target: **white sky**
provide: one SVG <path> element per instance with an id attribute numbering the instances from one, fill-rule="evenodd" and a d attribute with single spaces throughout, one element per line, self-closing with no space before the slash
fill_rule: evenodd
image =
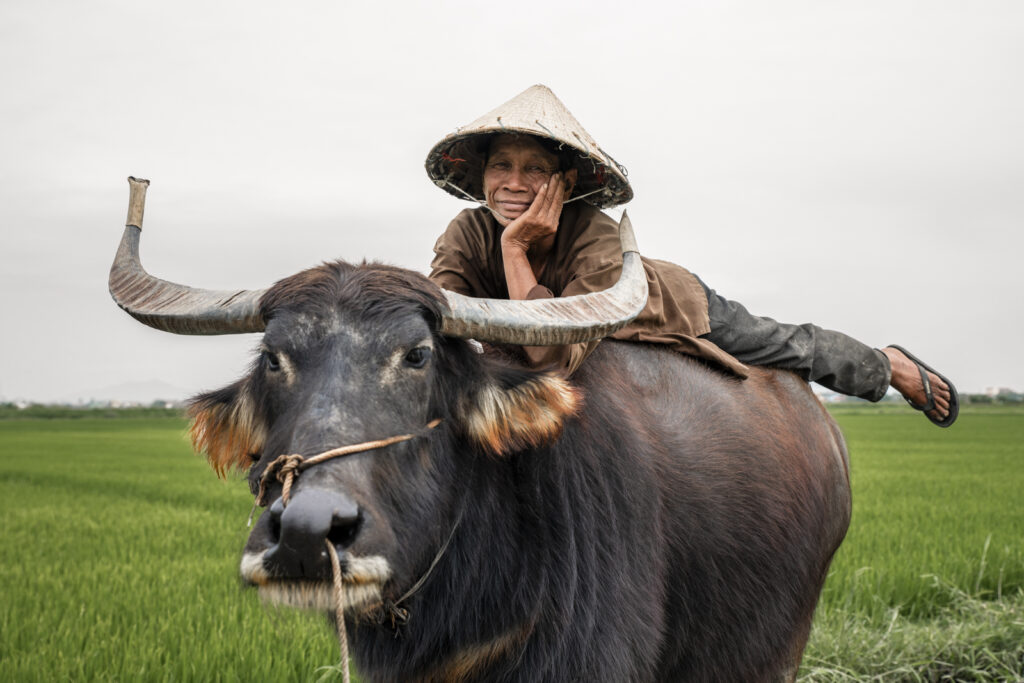
<path id="1" fill-rule="evenodd" d="M 256 337 L 180 337 L 144 328 L 116 308 L 106 291 L 106 274 L 124 225 L 128 174 L 151 178 L 142 248 L 143 263 L 157 277 L 212 288 L 257 287 L 324 260 L 370 258 L 425 271 L 435 237 L 465 204 L 432 186 L 423 169 L 424 155 L 438 139 L 537 82 L 549 85 L 595 138 L 628 168 L 637 197 L 628 207 L 644 253 L 685 264 L 719 291 L 759 314 L 842 329 L 872 345 L 902 343 L 942 370 L 967 392 L 995 385 L 1024 389 L 1021 265 L 1024 200 L 1024 2 L 1010 1 L 727 2 L 587 3 L 97 2 L 6 0 L 0 5 L 0 376 L 0 398 L 44 400 L 84 398 L 107 385 L 160 379 L 191 393 L 225 384 L 244 370 Z"/>

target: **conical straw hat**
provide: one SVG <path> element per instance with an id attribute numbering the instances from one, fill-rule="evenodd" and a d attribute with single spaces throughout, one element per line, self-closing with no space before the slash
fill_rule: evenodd
<path id="1" fill-rule="evenodd" d="M 490 135 L 506 133 L 525 133 L 553 140 L 578 152 L 573 165 L 579 170 L 573 196 L 589 195 L 584 199 L 600 209 L 626 203 L 632 199 L 633 194 L 624 169 L 596 143 L 549 88 L 543 85 L 535 85 L 488 113 L 446 137 L 431 149 L 425 164 L 429 176 L 440 188 L 463 200 L 469 196 L 483 202 L 482 174 L 487 148 L 486 140 Z"/>

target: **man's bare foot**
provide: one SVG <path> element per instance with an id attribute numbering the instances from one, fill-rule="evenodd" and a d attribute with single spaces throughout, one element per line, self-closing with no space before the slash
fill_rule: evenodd
<path id="1" fill-rule="evenodd" d="M 887 347 L 880 350 L 890 359 L 891 369 L 891 386 L 898 391 L 915 406 L 923 406 L 927 404 L 927 396 L 918 365 L 899 350 L 892 347 Z M 926 413 L 935 420 L 942 421 L 949 415 L 950 410 L 951 394 L 950 387 L 938 376 L 932 372 L 927 372 L 928 377 L 931 387 L 935 408 Z"/>

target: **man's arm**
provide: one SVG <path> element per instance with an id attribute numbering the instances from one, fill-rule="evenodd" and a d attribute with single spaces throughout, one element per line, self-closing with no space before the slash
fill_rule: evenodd
<path id="1" fill-rule="evenodd" d="M 551 248 L 557 231 L 565 193 L 565 182 L 561 174 L 555 173 L 549 182 L 542 186 L 527 211 L 507 225 L 502 233 L 500 241 L 506 281 L 510 299 L 523 300 L 552 297 L 551 292 L 539 285 L 530 259 L 531 253 L 538 261 L 543 259 Z M 524 351 L 532 367 L 557 366 L 564 369 L 569 353 L 568 346 L 523 346 Z"/>

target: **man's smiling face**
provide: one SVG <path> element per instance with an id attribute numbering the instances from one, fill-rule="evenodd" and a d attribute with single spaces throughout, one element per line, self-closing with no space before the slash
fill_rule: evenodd
<path id="1" fill-rule="evenodd" d="M 487 205 L 495 212 L 500 223 L 506 225 L 526 212 L 541 188 L 558 169 L 558 157 L 547 150 L 530 135 L 499 135 L 492 141 L 484 168 L 483 179 L 484 193 Z"/>

